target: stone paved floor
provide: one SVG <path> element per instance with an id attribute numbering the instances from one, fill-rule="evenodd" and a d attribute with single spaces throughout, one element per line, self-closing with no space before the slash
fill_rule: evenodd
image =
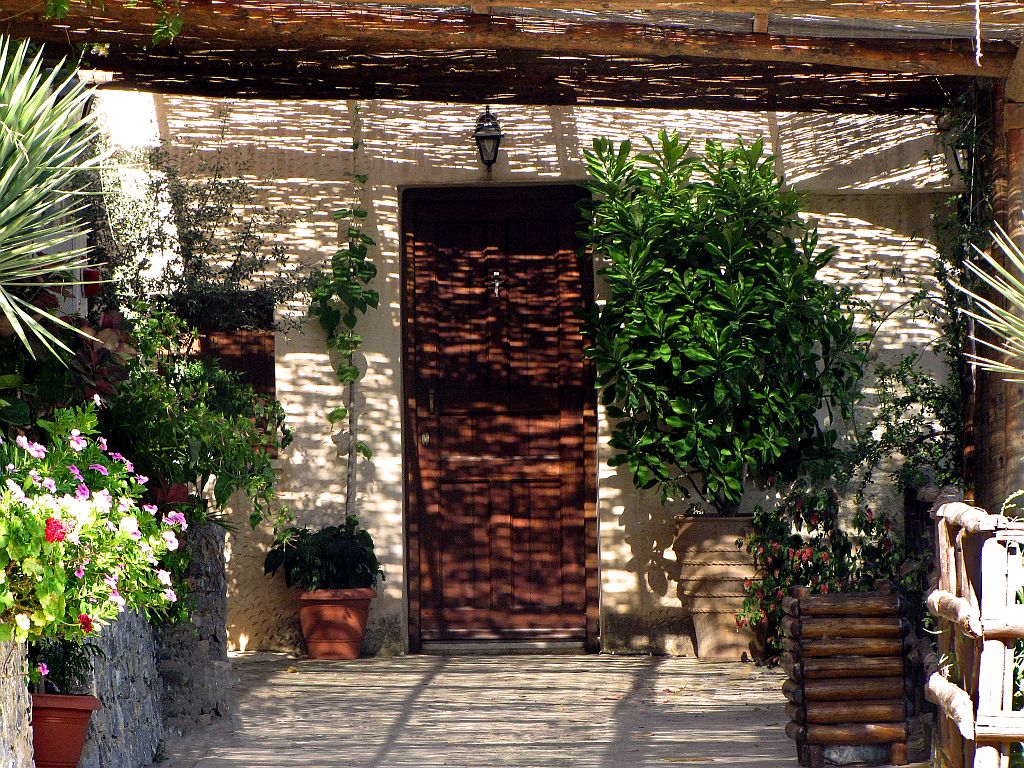
<path id="1" fill-rule="evenodd" d="M 388 768 L 392 767 L 627 768 L 680 765 L 718 765 L 733 768 L 793 768 L 794 749 L 785 736 L 780 674 L 747 665 L 713 665 L 687 659 L 599 656 L 408 657 L 347 662 L 296 661 L 280 656 L 263 654 L 235 659 L 240 710 L 234 720 L 167 745 L 168 760 L 159 768 Z"/>

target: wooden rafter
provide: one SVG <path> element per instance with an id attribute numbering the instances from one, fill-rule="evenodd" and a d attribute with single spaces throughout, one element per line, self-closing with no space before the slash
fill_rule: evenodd
<path id="1" fill-rule="evenodd" d="M 813 0 L 521 0 L 491 3 L 486 0 L 452 3 L 459 6 L 468 5 L 478 12 L 486 7 L 549 10 L 574 10 L 592 12 L 683 12 L 700 13 L 719 12 L 760 16 L 774 15 L 789 16 L 817 16 L 825 18 L 902 23 L 927 23 L 942 26 L 973 24 L 975 20 L 975 4 L 969 0 Z M 981 24 L 1006 25 L 1024 24 L 1024 4 L 1019 0 L 981 0 L 979 11 Z M 288 2 L 224 2 L 215 4 L 207 0 L 180 0 L 186 16 L 204 12 L 207 6 L 224 5 L 227 13 L 249 12 L 247 6 L 288 6 Z M 421 6 L 435 8 L 445 5 L 429 0 L 348 0 L 348 4 L 363 5 Z M 42 9 L 45 0 L 32 0 L 32 2 L 0 2 L 0 12 L 21 12 L 27 8 Z M 73 13 L 80 13 L 84 7 L 94 10 L 100 3 L 72 0 Z M 306 0 L 308 7 L 332 5 L 328 3 Z M 112 0 L 111 4 L 120 5 L 124 0 Z M 138 11 L 146 13 L 144 2 Z"/>
<path id="2" fill-rule="evenodd" d="M 391 50 L 449 51 L 475 49 L 531 51 L 584 55 L 638 56 L 655 59 L 687 57 L 721 60 L 826 65 L 887 72 L 1003 78 L 1010 72 L 1017 48 L 1009 43 L 989 43 L 978 66 L 970 41 L 902 40 L 860 40 L 721 33 L 655 25 L 597 21 L 573 22 L 508 15 L 371 8 L 297 2 L 182 2 L 187 26 L 174 45 L 181 52 L 209 48 L 318 50 L 353 49 L 381 53 Z M 43 18 L 40 0 L 0 0 L 0 30 L 41 40 L 102 43 L 146 42 L 155 13 L 148 5 L 130 6 L 123 0 L 110 0 L 103 6 L 73 6 L 67 18 L 58 23 Z"/>

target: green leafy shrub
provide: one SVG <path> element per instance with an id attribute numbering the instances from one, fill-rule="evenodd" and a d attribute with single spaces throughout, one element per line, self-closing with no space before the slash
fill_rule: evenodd
<path id="1" fill-rule="evenodd" d="M 586 244 L 604 264 L 600 272 L 608 283 L 607 302 L 590 312 L 585 327 L 603 401 L 614 421 L 610 444 L 616 451 L 609 464 L 627 464 L 637 488 L 660 487 L 663 500 L 686 498 L 694 491 L 724 512 L 742 497 L 746 472 L 795 476 L 805 457 L 829 451 L 837 437 L 834 429 L 818 420 L 819 410 L 848 419 L 862 369 L 863 356 L 847 294 L 819 280 L 816 273 L 830 261 L 834 249 L 817 250 L 817 234 L 798 221 L 799 195 L 783 187 L 761 142 L 728 148 L 709 140 L 703 158 L 689 156 L 676 135 L 662 132 L 646 154 L 633 154 L 631 144 L 597 140 L 587 158 L 593 202 L 587 205 Z"/>
<path id="2" fill-rule="evenodd" d="M 290 586 L 297 585 L 307 591 L 322 589 L 344 589 L 373 587 L 384 575 L 374 551 L 374 543 L 369 533 L 360 527 L 356 516 L 348 515 L 343 526 L 329 526 L 314 532 L 306 528 L 287 527 L 280 530 L 274 546 L 268 551 L 265 561 L 265 574 L 274 574 L 283 567 L 286 584 Z"/>

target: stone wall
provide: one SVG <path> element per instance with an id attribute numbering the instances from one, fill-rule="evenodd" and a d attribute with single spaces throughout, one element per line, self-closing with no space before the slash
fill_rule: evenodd
<path id="1" fill-rule="evenodd" d="M 156 669 L 156 649 L 152 630 L 142 615 L 127 612 L 114 624 L 106 628 L 96 643 L 104 650 L 105 658 L 98 660 L 94 666 L 92 692 L 104 706 L 92 716 L 79 768 L 134 768 L 151 763 L 165 734 L 160 714 L 160 702 L 163 685 Z"/>
<path id="2" fill-rule="evenodd" d="M 162 709 L 166 728 L 185 733 L 197 725 L 208 725 L 218 717 L 229 717 L 234 708 L 233 675 L 227 656 L 227 594 L 224 557 L 225 529 L 211 522 L 189 529 L 186 542 L 190 555 L 189 573 L 187 578 L 188 594 L 193 603 L 191 622 L 157 628 L 158 670 L 164 682 Z"/>
<path id="3" fill-rule="evenodd" d="M 0 643 L 0 768 L 33 768 L 30 722 L 29 720 L 30 700 L 23 674 L 25 661 L 25 650 L 23 645 L 16 645 L 9 643 Z"/>

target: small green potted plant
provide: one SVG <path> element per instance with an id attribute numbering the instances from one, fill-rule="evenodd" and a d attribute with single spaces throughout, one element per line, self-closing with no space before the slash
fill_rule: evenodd
<path id="1" fill-rule="evenodd" d="M 78 763 L 84 746 L 88 726 L 92 713 L 101 708 L 101 702 L 94 696 L 82 692 L 88 682 L 94 661 L 105 656 L 101 648 L 93 643 L 64 639 L 50 639 L 29 645 L 29 676 L 36 689 L 32 694 L 32 716 L 34 761 L 36 768 L 61 768 Z"/>
<path id="2" fill-rule="evenodd" d="M 348 515 L 342 526 L 329 526 L 316 531 L 305 528 L 288 527 L 279 531 L 274 545 L 266 555 L 264 574 L 274 574 L 283 566 L 286 585 L 297 586 L 303 590 L 298 597 L 302 630 L 310 656 L 317 659 L 349 659 L 358 658 L 371 601 L 376 595 L 375 585 L 384 575 L 374 551 L 374 543 L 369 533 L 361 527 L 356 515 Z"/>

